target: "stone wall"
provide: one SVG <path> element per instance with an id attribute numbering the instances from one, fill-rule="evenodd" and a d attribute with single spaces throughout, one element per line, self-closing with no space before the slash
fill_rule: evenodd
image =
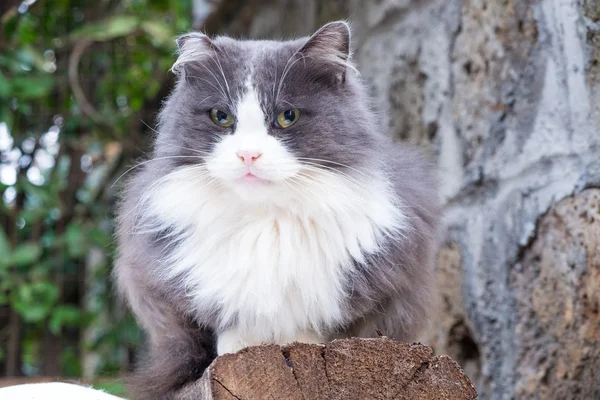
<path id="1" fill-rule="evenodd" d="M 476 383 L 482 399 L 527 398 L 600 398 L 600 261 L 599 198 L 600 176 L 600 65 L 600 7 L 597 0 L 376 0 L 315 0 L 223 1 L 206 22 L 206 31 L 275 38 L 308 34 L 327 21 L 347 17 L 353 24 L 355 60 L 376 101 L 387 117 L 390 136 L 427 147 L 437 160 L 445 217 L 438 258 L 439 302 L 438 313 L 422 341 L 457 360 Z"/>

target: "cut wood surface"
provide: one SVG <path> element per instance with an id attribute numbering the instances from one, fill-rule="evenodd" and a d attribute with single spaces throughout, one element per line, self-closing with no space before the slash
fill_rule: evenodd
<path id="1" fill-rule="evenodd" d="M 420 344 L 406 344 L 386 338 L 372 339 L 344 339 L 321 345 L 295 343 L 285 347 L 274 345 L 265 345 L 247 348 L 235 354 L 226 354 L 216 359 L 207 370 L 201 379 L 181 389 L 174 398 L 178 400 L 204 399 L 209 400 L 310 400 L 421 399 L 425 400 L 446 399 L 458 400 L 477 399 L 477 394 L 474 385 L 457 364 L 447 356 L 433 356 L 430 348 Z"/>

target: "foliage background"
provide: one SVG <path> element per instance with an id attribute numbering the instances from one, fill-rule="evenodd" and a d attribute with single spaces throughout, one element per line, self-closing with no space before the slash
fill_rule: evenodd
<path id="1" fill-rule="evenodd" d="M 0 6 L 0 227 L 0 376 L 47 376 L 84 377 L 111 376 L 130 367 L 141 336 L 132 319 L 116 302 L 108 279 L 114 252 L 112 215 L 117 179 L 142 153 L 162 97 L 167 93 L 171 83 L 168 71 L 173 61 L 174 36 L 192 28 L 192 1 L 142 0 L 104 1 L 67 0 L 5 1 Z"/>

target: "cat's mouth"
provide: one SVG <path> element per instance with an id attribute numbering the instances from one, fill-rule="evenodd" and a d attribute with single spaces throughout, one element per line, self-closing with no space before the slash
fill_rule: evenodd
<path id="1" fill-rule="evenodd" d="M 256 175 L 251 172 L 249 172 L 240 178 L 240 181 L 250 183 L 270 183 L 270 181 L 266 179 L 260 177 Z"/>

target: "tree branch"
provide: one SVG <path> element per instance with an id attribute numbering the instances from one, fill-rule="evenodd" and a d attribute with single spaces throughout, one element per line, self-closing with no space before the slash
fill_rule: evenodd
<path id="1" fill-rule="evenodd" d="M 83 89 L 79 81 L 79 63 L 84 52 L 92 43 L 94 42 L 88 39 L 82 39 L 75 42 L 69 58 L 68 73 L 68 81 L 73 94 L 82 112 L 96 123 L 103 126 L 108 126 L 105 119 L 94 107 L 88 100 Z"/>

